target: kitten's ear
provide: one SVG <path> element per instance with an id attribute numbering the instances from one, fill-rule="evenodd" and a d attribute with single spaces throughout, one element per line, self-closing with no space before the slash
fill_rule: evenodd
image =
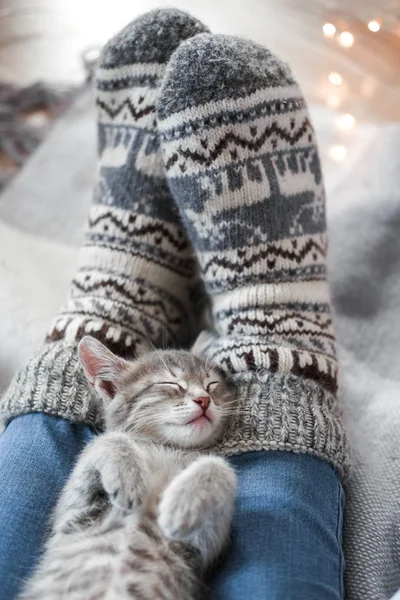
<path id="1" fill-rule="evenodd" d="M 92 336 L 86 336 L 79 342 L 78 352 L 81 363 L 86 376 L 89 382 L 103 399 L 109 401 L 113 399 L 116 393 L 118 380 L 121 374 L 127 367 L 129 363 L 121 358 L 117 357 L 100 342 Z"/>
<path id="2" fill-rule="evenodd" d="M 210 344 L 217 336 L 211 331 L 207 330 L 203 330 L 198 336 L 194 344 L 190 350 L 191 353 L 203 359 L 205 355 Z"/>
<path id="3" fill-rule="evenodd" d="M 141 338 L 140 342 L 135 348 L 135 358 L 138 358 L 153 351 L 154 350 L 154 346 L 152 346 L 150 342 L 145 338 Z"/>

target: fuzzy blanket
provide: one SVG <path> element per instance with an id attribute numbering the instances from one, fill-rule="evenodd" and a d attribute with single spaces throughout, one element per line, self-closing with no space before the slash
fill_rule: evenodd
<path id="1" fill-rule="evenodd" d="M 353 452 L 353 468 L 346 486 L 347 501 L 345 525 L 346 577 L 347 599 L 352 600 L 387 600 L 400 588 L 400 509 L 397 491 L 400 485 L 400 261 L 400 127 L 359 126 L 349 149 L 351 159 L 342 168 L 330 163 L 324 164 L 328 195 L 328 216 L 330 232 L 330 275 L 342 366 L 342 396 Z M 86 93 L 59 123 L 0 199 L 0 389 L 5 388 L 13 373 L 38 346 L 51 319 L 64 299 L 72 276 L 90 197 L 95 165 L 95 125 L 90 94 Z M 322 109 L 313 111 L 317 132 L 324 148 L 331 142 L 333 116 Z"/>

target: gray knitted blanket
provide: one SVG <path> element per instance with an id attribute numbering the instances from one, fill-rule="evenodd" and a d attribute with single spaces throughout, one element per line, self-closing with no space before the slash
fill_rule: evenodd
<path id="1" fill-rule="evenodd" d="M 347 500 L 345 534 L 347 599 L 352 600 L 381 600 L 390 598 L 400 586 L 400 511 L 398 491 L 400 487 L 400 135 L 400 127 L 366 127 L 359 127 L 350 155 L 354 158 L 344 171 L 325 163 L 330 234 L 330 274 L 342 365 L 342 397 L 353 449 L 353 469 L 346 484 Z M 52 317 L 65 298 L 73 271 L 91 192 L 95 161 L 95 127 L 90 96 L 86 93 L 60 122 L 0 198 L 0 306 L 3 317 L 0 321 L 0 391 L 6 387 L 13 373 L 38 347 Z M 325 143 L 329 140 L 332 117 L 323 111 L 314 111 L 317 134 Z"/>
<path id="2" fill-rule="evenodd" d="M 332 191 L 330 199 L 330 221 L 331 237 L 330 270 L 339 341 L 341 346 L 342 382 L 342 394 L 353 451 L 353 470 L 346 486 L 347 506 L 345 517 L 345 537 L 347 597 L 352 600 L 374 600 L 390 598 L 400 586 L 400 442 L 400 138 L 400 126 L 380 128 L 372 139 L 367 149 L 348 177 Z"/>

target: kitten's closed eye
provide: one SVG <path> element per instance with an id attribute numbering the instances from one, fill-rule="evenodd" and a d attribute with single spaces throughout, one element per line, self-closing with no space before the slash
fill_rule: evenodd
<path id="1" fill-rule="evenodd" d="M 158 382 L 153 385 L 164 386 L 170 386 L 176 389 L 178 389 L 182 391 L 185 391 L 183 387 L 179 384 L 175 382 Z"/>
<path id="2" fill-rule="evenodd" d="M 217 381 L 212 381 L 214 382 L 211 382 L 207 385 L 206 390 L 209 394 L 210 393 L 215 390 L 218 385 L 220 385 L 221 382 Z"/>

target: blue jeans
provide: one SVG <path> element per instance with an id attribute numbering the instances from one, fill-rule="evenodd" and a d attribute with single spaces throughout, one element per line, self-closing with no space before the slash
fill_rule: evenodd
<path id="1" fill-rule="evenodd" d="M 232 547 L 210 583 L 212 600 L 236 600 L 243 597 L 243 593 L 253 600 L 339 600 L 343 598 L 343 576 L 344 564 L 341 546 L 342 521 L 344 497 L 343 490 L 337 475 L 329 464 L 312 456 L 280 451 L 244 453 L 230 460 L 238 472 L 239 481 Z M 84 425 L 71 424 L 64 420 L 38 413 L 21 416 L 11 421 L 0 439 L 0 600 L 13 600 L 36 563 L 43 547 L 49 514 L 82 448 L 93 436 L 91 429 Z"/>

